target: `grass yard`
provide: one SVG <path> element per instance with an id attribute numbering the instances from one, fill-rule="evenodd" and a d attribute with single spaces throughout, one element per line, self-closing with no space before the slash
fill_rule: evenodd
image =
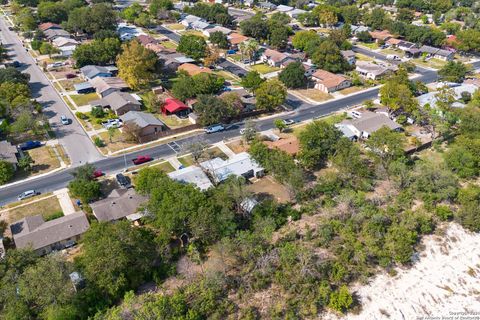
<path id="1" fill-rule="evenodd" d="M 339 91 L 338 92 L 344 95 L 346 95 L 358 92 L 366 89 L 366 87 L 360 86 L 353 86 Z"/>
<path id="2" fill-rule="evenodd" d="M 227 56 L 236 61 L 241 61 L 242 59 L 242 55 L 238 53 L 230 55 Z"/>
<path id="3" fill-rule="evenodd" d="M 175 168 L 167 161 L 162 161 L 164 162 L 160 162 L 157 164 L 153 164 L 152 166 L 161 170 L 165 172 L 165 173 L 169 173 L 175 171 Z"/>
<path id="4" fill-rule="evenodd" d="M 56 215 L 62 212 L 57 196 L 52 196 L 32 203 L 28 203 L 36 200 L 28 200 L 19 203 L 21 204 L 6 211 L 1 214 L 3 220 L 10 224 L 19 220 L 25 217 L 33 216 L 41 213 L 43 217 L 46 221 L 51 215 Z M 23 203 L 27 203 L 24 206 Z"/>
<path id="5" fill-rule="evenodd" d="M 70 158 L 68 156 L 65 150 L 62 145 L 58 144 L 59 145 L 55 145 L 54 147 L 57 151 L 58 154 L 65 164 L 67 165 L 71 164 Z"/>
<path id="6" fill-rule="evenodd" d="M 222 77 L 227 81 L 233 82 L 240 81 L 241 79 L 235 75 L 227 71 L 223 70 L 218 70 L 220 71 L 214 71 L 215 74 Z"/>
<path id="7" fill-rule="evenodd" d="M 298 90 L 292 90 L 296 93 L 309 99 L 313 100 L 317 102 L 321 102 L 326 101 L 333 98 L 333 96 L 327 93 L 325 93 L 317 89 L 300 89 Z"/>
<path id="8" fill-rule="evenodd" d="M 424 60 L 421 58 L 415 58 L 417 59 L 413 59 L 410 61 L 421 66 L 426 67 L 437 69 L 440 69 L 448 62 L 433 58 L 426 61 L 422 61 Z"/>
<path id="9" fill-rule="evenodd" d="M 177 44 L 172 41 L 165 41 L 160 44 L 166 48 L 171 49 L 175 49 L 177 48 Z"/>
<path id="10" fill-rule="evenodd" d="M 344 113 L 338 113 L 334 114 L 324 117 L 317 119 L 320 121 L 324 121 L 332 125 L 338 123 L 347 118 L 347 116 L 346 112 L 342 112 Z M 292 129 L 291 134 L 292 134 L 298 137 L 301 131 L 302 132 L 303 131 L 308 124 L 309 123 L 303 123 L 303 124 L 296 126 L 292 127 Z"/>
<path id="11" fill-rule="evenodd" d="M 194 160 L 192 156 L 188 155 L 189 156 L 183 156 L 178 158 L 178 161 L 185 167 L 186 167 L 190 166 L 194 164 Z"/>
<path id="12" fill-rule="evenodd" d="M 169 115 L 169 116 L 162 114 L 155 114 L 156 117 L 166 124 L 169 128 L 173 129 L 177 128 L 184 127 L 191 124 L 191 123 L 188 119 L 182 119 L 174 115 Z"/>
<path id="13" fill-rule="evenodd" d="M 242 140 L 237 140 L 227 143 L 226 144 L 227 147 L 231 149 L 234 153 L 240 153 L 248 150 L 248 148 L 244 141 Z"/>
<path id="14" fill-rule="evenodd" d="M 114 134 L 111 140 L 113 142 L 110 142 L 110 138 L 108 132 L 101 132 L 98 136 L 102 139 L 105 144 L 105 146 L 100 148 L 104 153 L 113 152 L 124 149 L 130 147 L 135 146 L 136 144 L 132 142 L 126 141 L 125 137 L 121 131 L 117 129 L 117 130 L 114 131 Z M 96 137 L 92 137 L 93 140 Z"/>
<path id="15" fill-rule="evenodd" d="M 366 47 L 370 49 L 374 50 L 379 48 L 378 44 L 375 42 L 369 43 L 359 42 L 358 45 Z"/>
<path id="16" fill-rule="evenodd" d="M 274 67 L 272 67 L 266 64 L 258 64 L 250 66 L 251 69 L 256 71 L 260 73 L 261 74 L 266 74 L 280 70 L 280 68 Z"/>
<path id="17" fill-rule="evenodd" d="M 74 85 L 83 82 L 83 80 L 79 78 L 73 78 L 75 79 L 71 79 L 59 80 L 59 84 L 67 91 L 71 91 L 74 90 Z"/>
<path id="18" fill-rule="evenodd" d="M 68 107 L 72 110 L 76 110 L 75 106 L 70 102 L 71 101 L 67 99 L 69 98 L 63 97 L 62 98 Z"/>
<path id="19" fill-rule="evenodd" d="M 203 39 L 207 39 L 207 38 L 202 32 L 195 30 L 190 30 L 181 32 L 179 32 L 183 35 L 195 35 L 201 37 L 205 38 Z"/>
<path id="20" fill-rule="evenodd" d="M 356 60 L 361 61 L 373 61 L 376 60 L 366 55 L 358 53 L 356 53 L 355 56 L 356 56 Z"/>
<path id="21" fill-rule="evenodd" d="M 404 57 L 405 54 L 404 53 L 402 50 L 397 50 L 388 48 L 386 49 L 381 50 L 381 53 L 385 55 L 390 55 L 388 54 L 397 55 L 399 57 Z"/>
<path id="22" fill-rule="evenodd" d="M 77 106 L 80 106 L 87 105 L 91 102 L 100 98 L 97 93 L 93 92 L 91 93 L 86 94 L 82 94 L 72 95 L 70 96 Z"/>
<path id="23" fill-rule="evenodd" d="M 57 157 L 52 147 L 50 146 L 44 146 L 27 151 L 30 156 L 34 162 L 32 166 L 31 174 L 39 174 L 47 172 L 60 167 L 60 162 Z"/>
<path id="24" fill-rule="evenodd" d="M 177 31 L 184 30 L 185 30 L 185 26 L 179 23 L 172 23 L 174 24 L 169 24 L 165 25 L 166 28 Z"/>

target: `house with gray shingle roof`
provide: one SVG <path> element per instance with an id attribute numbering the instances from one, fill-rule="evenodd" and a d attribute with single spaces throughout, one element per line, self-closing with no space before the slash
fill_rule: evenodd
<path id="1" fill-rule="evenodd" d="M 140 141 L 146 141 L 156 139 L 161 133 L 167 129 L 166 125 L 152 114 L 139 111 L 130 111 L 120 116 L 120 118 L 126 126 L 130 124 L 138 128 L 136 134 Z"/>
<path id="2" fill-rule="evenodd" d="M 109 108 L 118 116 L 122 115 L 130 111 L 139 111 L 141 108 L 141 103 L 132 95 L 128 93 L 124 92 L 117 91 L 110 94 L 101 99 L 93 101 L 90 104 L 93 106 L 100 106 L 104 108 Z"/>
<path id="3" fill-rule="evenodd" d="M 44 255 L 56 250 L 60 250 L 73 245 L 78 241 L 81 235 L 89 229 L 89 223 L 85 214 L 81 211 L 48 221 L 45 221 L 41 215 L 26 217 L 12 224 L 10 227 L 16 247 L 20 249 L 27 248 L 31 248 L 40 255 Z"/>
<path id="4" fill-rule="evenodd" d="M 112 77 L 117 70 L 117 68 L 115 67 L 109 67 L 93 65 L 87 65 L 81 68 L 80 69 L 80 70 L 84 77 L 89 80 L 93 79 L 97 77 Z"/>
<path id="5" fill-rule="evenodd" d="M 4 141 L 0 141 L 0 160 L 3 160 L 13 164 L 16 169 L 18 162 L 17 156 L 18 152 L 18 151 L 17 147 L 13 145 L 9 142 L 5 140 Z"/>

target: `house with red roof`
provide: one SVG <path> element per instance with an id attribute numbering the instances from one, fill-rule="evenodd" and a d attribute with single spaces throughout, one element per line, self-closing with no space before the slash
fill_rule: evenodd
<path id="1" fill-rule="evenodd" d="M 165 100 L 165 104 L 161 107 L 162 111 L 165 115 L 170 115 L 174 114 L 178 116 L 190 114 L 191 109 L 181 101 L 177 99 L 172 98 L 168 98 Z"/>
<path id="2" fill-rule="evenodd" d="M 63 28 L 59 25 L 54 23 L 48 22 L 47 22 L 39 25 L 38 28 L 43 32 L 47 31 L 48 30 L 56 29 L 58 30 Z"/>

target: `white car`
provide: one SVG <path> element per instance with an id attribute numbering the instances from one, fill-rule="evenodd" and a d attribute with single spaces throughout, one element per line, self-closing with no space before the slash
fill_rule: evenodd
<path id="1" fill-rule="evenodd" d="M 36 195 L 38 195 L 41 193 L 34 191 L 36 190 L 29 190 L 20 194 L 17 198 L 19 201 L 32 197 Z"/>
<path id="2" fill-rule="evenodd" d="M 119 119 L 108 119 L 108 120 L 102 123 L 103 127 L 107 129 L 112 128 L 118 128 L 122 126 L 122 121 Z"/>
<path id="3" fill-rule="evenodd" d="M 288 126 L 290 125 L 292 125 L 296 122 L 294 120 L 290 119 L 285 119 L 284 118 L 283 123 Z"/>
<path id="4" fill-rule="evenodd" d="M 64 125 L 66 125 L 70 124 L 70 119 L 69 119 L 64 115 L 62 115 L 60 119 L 61 119 L 61 123 Z"/>

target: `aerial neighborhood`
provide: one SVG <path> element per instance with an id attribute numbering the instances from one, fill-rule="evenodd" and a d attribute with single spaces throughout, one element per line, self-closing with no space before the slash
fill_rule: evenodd
<path id="1" fill-rule="evenodd" d="M 326 1 L 275 0 L 269 1 L 198 1 L 8 0 L 0 4 L 0 319 L 82 320 L 173 319 L 409 319 L 437 315 L 478 313 L 480 233 L 480 8 L 470 0 Z"/>

